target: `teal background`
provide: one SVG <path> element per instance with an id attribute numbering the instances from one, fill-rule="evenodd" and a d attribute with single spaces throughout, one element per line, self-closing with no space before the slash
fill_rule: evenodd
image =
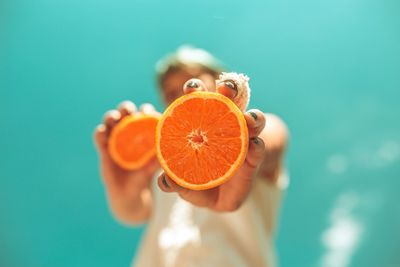
<path id="1" fill-rule="evenodd" d="M 398 194 L 400 183 L 400 2 L 393 0 L 218 1 L 34 0 L 2 0 L 0 7 L 0 266 L 128 266 L 138 248 L 143 228 L 123 228 L 109 214 L 98 170 L 96 154 L 91 137 L 94 128 L 100 121 L 103 113 L 127 98 L 139 103 L 150 102 L 162 108 L 154 83 L 154 63 L 162 56 L 185 42 L 208 49 L 234 70 L 247 73 L 251 78 L 253 93 L 251 106 L 279 114 L 290 125 L 291 141 L 287 159 L 291 180 L 282 211 L 277 246 L 281 267 L 338 266 L 400 267 L 400 210 Z M 344 237 L 329 247 L 326 240 L 330 229 L 335 225 L 343 226 L 341 232 L 332 236 Z"/>

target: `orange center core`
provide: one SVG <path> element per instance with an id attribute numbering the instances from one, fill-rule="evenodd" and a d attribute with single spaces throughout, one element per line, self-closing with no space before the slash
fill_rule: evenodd
<path id="1" fill-rule="evenodd" d="M 204 132 L 201 131 L 197 129 L 198 130 L 194 130 L 187 136 L 189 144 L 195 149 L 200 149 L 200 147 L 207 143 L 207 137 Z"/>

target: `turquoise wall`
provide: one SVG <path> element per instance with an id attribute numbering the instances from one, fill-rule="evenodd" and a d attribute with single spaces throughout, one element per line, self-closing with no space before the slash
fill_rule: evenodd
<path id="1" fill-rule="evenodd" d="M 0 7 L 0 266 L 62 267 L 77 266 L 128 266 L 138 247 L 143 228 L 128 229 L 118 225 L 109 214 L 97 166 L 97 158 L 91 137 L 93 129 L 105 111 L 127 98 L 139 103 L 151 102 L 162 108 L 154 83 L 154 65 L 158 58 L 185 42 L 210 50 L 234 70 L 244 72 L 250 76 L 253 95 L 251 106 L 279 114 L 285 119 L 291 129 L 291 142 L 287 161 L 292 181 L 285 199 L 277 243 L 281 266 L 374 267 L 400 267 L 400 209 L 397 190 L 400 185 L 400 29 L 400 2 L 393 0 L 218 1 L 34 0 L 2 0 Z"/>

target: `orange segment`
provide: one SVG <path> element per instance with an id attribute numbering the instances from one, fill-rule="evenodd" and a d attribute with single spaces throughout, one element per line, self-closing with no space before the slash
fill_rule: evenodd
<path id="1" fill-rule="evenodd" d="M 151 115 L 140 113 L 127 116 L 120 121 L 112 130 L 109 141 L 109 151 L 112 158 L 119 166 L 125 169 L 132 170 L 138 169 L 144 166 L 156 154 L 155 149 L 155 130 L 159 119 L 159 115 Z"/>
<path id="2" fill-rule="evenodd" d="M 195 92 L 183 96 L 174 101 L 167 109 L 161 117 L 156 130 L 156 142 L 157 156 L 162 167 L 170 178 L 183 187 L 195 190 L 202 190 L 215 187 L 225 182 L 235 174 L 245 160 L 248 146 L 248 131 L 245 119 L 241 110 L 229 99 L 221 94 L 209 92 Z"/>

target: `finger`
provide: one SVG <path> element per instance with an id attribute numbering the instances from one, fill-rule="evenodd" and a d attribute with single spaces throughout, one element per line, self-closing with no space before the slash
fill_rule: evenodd
<path id="1" fill-rule="evenodd" d="M 127 115 L 132 114 L 135 112 L 136 112 L 137 109 L 134 103 L 130 101 L 126 100 L 126 101 L 121 102 L 118 107 L 118 111 L 120 112 L 121 118 Z"/>
<path id="2" fill-rule="evenodd" d="M 163 172 L 159 175 L 158 180 L 158 184 L 161 190 L 165 192 L 175 192 L 175 191 L 171 184 L 172 184 L 169 178 L 166 177 L 166 174 Z M 166 180 L 168 179 L 168 181 Z"/>
<path id="3" fill-rule="evenodd" d="M 153 105 L 149 104 L 150 103 L 145 103 L 140 106 L 140 111 L 145 114 L 154 114 L 156 111 Z"/>
<path id="4" fill-rule="evenodd" d="M 258 136 L 261 133 L 265 126 L 266 121 L 264 113 L 259 110 L 255 109 L 251 109 L 244 114 L 249 132 L 249 136 L 250 138 Z"/>
<path id="5" fill-rule="evenodd" d="M 177 184 L 163 172 L 158 179 L 158 184 L 161 190 L 168 193 L 173 192 L 178 193 L 180 197 L 196 206 L 201 207 L 207 207 L 212 208 L 215 204 L 217 200 L 218 194 L 218 188 L 214 188 L 206 190 L 197 191 L 188 189 L 182 187 Z"/>
<path id="6" fill-rule="evenodd" d="M 216 92 L 220 93 L 229 98 L 232 100 L 237 96 L 238 92 L 238 88 L 236 82 L 232 80 L 225 80 L 218 82 L 216 85 Z"/>
<path id="7" fill-rule="evenodd" d="M 184 84 L 183 88 L 184 94 L 193 93 L 191 92 L 200 91 L 207 91 L 207 89 L 204 83 L 204 82 L 199 79 L 196 79 L 194 78 L 189 80 Z"/>
<path id="8" fill-rule="evenodd" d="M 121 113 L 119 111 L 115 110 L 111 110 L 107 112 L 106 112 L 104 116 L 103 122 L 107 129 L 108 130 L 110 130 L 117 124 L 121 117 Z"/>
<path id="9" fill-rule="evenodd" d="M 248 151 L 245 164 L 246 163 L 247 165 L 249 174 L 251 174 L 261 161 L 264 155 L 265 149 L 265 144 L 263 140 L 259 137 L 254 137 L 250 139 Z"/>
<path id="10" fill-rule="evenodd" d="M 192 190 L 184 188 L 180 186 L 176 183 L 164 172 L 162 172 L 159 177 L 158 182 L 159 185 L 161 189 L 165 192 L 174 192 L 186 194 L 185 191 L 192 191 Z"/>

